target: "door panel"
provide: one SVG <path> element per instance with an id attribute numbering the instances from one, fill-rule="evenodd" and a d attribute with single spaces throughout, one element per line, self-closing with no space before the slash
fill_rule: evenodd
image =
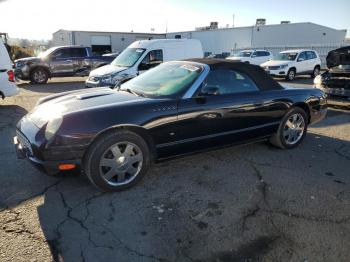
<path id="1" fill-rule="evenodd" d="M 74 65 L 70 52 L 71 51 L 67 48 L 63 49 L 60 49 L 53 53 L 50 58 L 50 69 L 53 76 L 69 76 L 74 74 L 74 68 L 73 63 Z"/>

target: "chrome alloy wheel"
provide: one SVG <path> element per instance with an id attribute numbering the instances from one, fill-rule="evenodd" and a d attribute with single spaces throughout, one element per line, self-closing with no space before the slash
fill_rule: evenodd
<path id="1" fill-rule="evenodd" d="M 283 131 L 283 136 L 286 144 L 289 145 L 293 145 L 297 143 L 302 137 L 305 131 L 305 121 L 303 117 L 300 113 L 296 113 L 296 114 L 291 115 L 286 122 Z"/>
<path id="2" fill-rule="evenodd" d="M 46 75 L 42 70 L 38 70 L 34 72 L 33 75 L 33 79 L 34 79 L 36 83 L 43 83 L 46 79 Z"/>
<path id="3" fill-rule="evenodd" d="M 113 186 L 125 185 L 131 182 L 140 172 L 142 167 L 143 161 L 143 155 L 139 147 L 132 143 L 124 141 L 126 142 L 119 142 L 113 145 L 106 150 L 101 157 L 99 167 L 102 178 L 109 184 Z"/>

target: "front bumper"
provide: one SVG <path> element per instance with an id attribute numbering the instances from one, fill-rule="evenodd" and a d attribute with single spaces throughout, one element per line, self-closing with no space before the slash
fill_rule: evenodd
<path id="1" fill-rule="evenodd" d="M 107 84 L 102 82 L 98 80 L 97 81 L 95 80 L 91 80 L 94 78 L 89 77 L 85 82 L 85 87 L 89 88 L 102 87 L 112 87 L 112 85 L 111 84 Z"/>
<path id="2" fill-rule="evenodd" d="M 29 141 L 25 136 L 22 135 L 14 137 L 14 143 L 16 154 L 18 159 L 27 159 L 35 167 L 39 170 L 46 173 L 51 174 L 56 174 L 63 170 L 60 169 L 60 165 L 64 164 L 65 165 L 70 164 L 74 165 L 75 169 L 81 167 L 81 158 L 74 159 L 50 160 L 43 160 L 36 156 L 34 154 L 32 146 Z M 82 152 L 78 154 L 82 155 Z"/>
<path id="3" fill-rule="evenodd" d="M 330 105 L 334 105 L 341 106 L 350 107 L 350 89 L 340 88 L 330 88 L 324 85 L 316 85 L 315 87 L 323 91 L 327 96 L 327 103 Z"/>
<path id="4" fill-rule="evenodd" d="M 275 70 L 265 69 L 265 72 L 270 75 L 273 76 L 279 76 L 283 77 L 287 75 L 287 71 L 289 70 L 285 69 L 281 69 Z"/>
<path id="5" fill-rule="evenodd" d="M 30 78 L 30 69 L 27 65 L 23 65 L 25 66 L 15 68 L 14 74 L 15 72 L 15 77 L 18 79 L 25 80 L 29 80 Z"/>

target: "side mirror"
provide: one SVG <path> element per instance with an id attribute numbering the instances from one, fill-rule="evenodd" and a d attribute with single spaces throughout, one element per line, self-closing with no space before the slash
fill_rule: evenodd
<path id="1" fill-rule="evenodd" d="M 303 58 L 299 58 L 298 61 L 299 62 L 305 61 L 305 59 Z"/>
<path id="2" fill-rule="evenodd" d="M 216 86 L 207 86 L 201 90 L 200 95 L 203 96 L 212 96 L 219 95 L 220 93 L 219 88 Z"/>

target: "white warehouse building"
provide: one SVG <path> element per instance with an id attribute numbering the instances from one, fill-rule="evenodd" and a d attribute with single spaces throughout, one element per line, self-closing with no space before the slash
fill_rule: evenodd
<path id="1" fill-rule="evenodd" d="M 182 38 L 197 39 L 201 41 L 205 55 L 212 54 L 231 54 L 236 51 L 244 49 L 266 49 L 275 54 L 283 50 L 298 48 L 312 48 L 319 52 L 321 58 L 324 62 L 325 57 L 330 50 L 334 49 L 346 44 L 345 38 L 346 34 L 346 30 L 339 30 L 308 22 L 302 23 L 291 23 L 287 22 L 272 25 L 258 24 L 254 26 L 225 28 L 218 28 L 218 23 L 214 22 L 210 26 L 191 31 L 160 34 L 148 33 L 118 32 L 75 31 L 63 30 L 59 30 L 53 34 L 53 45 L 80 45 L 91 46 L 93 51 L 97 53 L 112 52 L 119 52 L 125 49 L 128 45 L 137 40 L 165 38 L 171 39 L 178 38 Z"/>
<path id="2" fill-rule="evenodd" d="M 165 34 L 144 33 L 124 32 L 111 32 L 89 31 L 77 31 L 63 30 L 61 29 L 54 33 L 53 34 L 53 46 L 72 45 L 79 45 L 90 46 L 94 53 L 121 52 L 128 46 L 132 43 L 138 40 L 165 38 Z"/>
<path id="3" fill-rule="evenodd" d="M 308 22 L 304 23 L 290 23 L 284 24 L 249 26 L 245 27 L 223 28 L 170 33 L 166 34 L 166 38 L 190 38 L 197 39 L 201 41 L 205 52 L 217 54 L 226 52 L 231 53 L 237 49 L 256 48 L 287 47 L 293 47 L 337 45 L 341 45 L 345 43 L 346 30 L 338 30 L 312 23 Z"/>

